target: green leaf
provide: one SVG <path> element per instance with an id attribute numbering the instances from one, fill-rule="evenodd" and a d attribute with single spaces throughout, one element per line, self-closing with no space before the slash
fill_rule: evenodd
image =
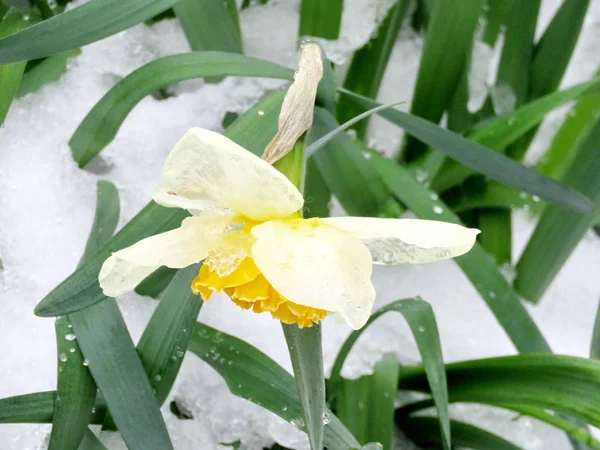
<path id="1" fill-rule="evenodd" d="M 391 54 L 392 49 L 398 35 L 409 6 L 411 2 L 407 0 L 399 0 L 389 11 L 386 17 L 375 34 L 368 43 L 354 53 L 344 81 L 344 88 L 370 98 L 376 98 Z M 337 119 L 341 124 L 363 112 L 362 108 L 346 97 L 341 97 L 337 107 Z M 357 131 L 357 136 L 364 139 L 368 125 L 368 120 L 354 125 L 353 129 Z"/>
<path id="2" fill-rule="evenodd" d="M 535 199 L 530 195 L 507 186 L 492 182 L 479 187 L 477 191 L 460 197 L 453 201 L 448 203 L 453 212 L 458 214 L 476 209 L 497 208 L 505 208 L 509 209 L 516 208 L 530 208 L 540 201 L 536 197 Z"/>
<path id="3" fill-rule="evenodd" d="M 320 37 L 325 39 L 334 40 L 339 37 L 344 0 L 331 0 L 327 1 L 313 0 L 301 0 L 300 14 L 299 37 Z"/>
<path id="4" fill-rule="evenodd" d="M 440 425 L 446 444 L 446 448 L 450 449 L 450 436 L 448 412 L 448 398 L 440 340 L 436 320 L 430 305 L 421 299 L 406 299 L 393 302 L 381 308 L 372 314 L 368 322 L 362 329 L 353 331 L 344 343 L 339 351 L 331 371 L 328 383 L 328 399 L 331 403 L 337 394 L 342 381 L 341 372 L 344 363 L 354 344 L 365 330 L 375 321 L 385 313 L 392 311 L 401 313 L 409 325 L 418 347 L 433 393 L 440 420 Z"/>
<path id="5" fill-rule="evenodd" d="M 374 170 L 369 165 L 365 164 L 365 157 L 358 143 L 343 132 L 328 142 L 324 150 L 316 153 L 312 158 L 324 177 L 325 182 L 331 193 L 334 194 L 349 215 L 358 216 L 376 216 L 387 202 L 392 202 L 389 215 L 397 218 L 403 209 L 392 198 Z M 309 143 L 314 141 L 339 127 L 339 125 L 328 111 L 321 108 L 315 108 L 314 120 L 307 139 Z M 326 176 L 329 174 L 335 174 L 335 176 Z"/>
<path id="6" fill-rule="evenodd" d="M 153 297 L 157 299 L 160 295 L 167 287 L 177 272 L 177 269 L 172 269 L 165 267 L 161 267 L 147 277 L 136 287 L 135 292 L 140 295 Z"/>
<path id="7" fill-rule="evenodd" d="M 309 159 L 307 162 L 304 195 L 305 201 L 303 209 L 303 214 L 305 218 L 318 217 L 329 217 L 329 204 L 331 200 L 331 193 L 314 159 Z"/>
<path id="8" fill-rule="evenodd" d="M 18 63 L 3 65 L 0 66 L 0 85 L 3 87 L 0 91 L 0 125 L 2 125 L 8 113 L 11 104 L 18 91 L 25 68 L 27 62 L 18 62 Z M 4 17 L 0 19 L 0 37 L 4 37 L 12 33 L 22 30 L 28 26 L 27 22 L 17 10 L 9 10 Z"/>
<path id="9" fill-rule="evenodd" d="M 85 435 L 91 417 L 96 395 L 96 385 L 87 367 L 78 344 L 69 321 L 66 317 L 60 317 L 55 323 L 58 359 L 58 374 L 56 403 L 54 411 L 52 429 L 48 446 L 48 450 L 77 449 Z"/>
<path id="10" fill-rule="evenodd" d="M 550 349 L 539 329 L 522 304 L 518 296 L 506 280 L 488 254 L 477 242 L 472 249 L 464 255 L 454 259 L 471 281 L 508 335 L 519 352 L 548 352 Z M 415 180 L 405 168 L 393 162 L 382 157 L 375 152 L 371 152 L 372 156 L 370 160 L 380 175 L 382 180 L 400 201 L 404 203 L 421 219 L 436 220 L 461 224 L 460 220 L 446 205 L 439 201 L 437 195 Z"/>
<path id="11" fill-rule="evenodd" d="M 56 391 L 46 391 L 0 399 L 0 423 L 52 423 L 56 401 Z M 103 399 L 97 399 L 95 406 L 95 412 L 92 414 L 91 423 L 96 424 L 101 423 L 107 410 Z"/>
<path id="12" fill-rule="evenodd" d="M 600 360 L 600 302 L 597 311 L 594 325 L 592 338 L 590 352 L 590 358 Z"/>
<path id="13" fill-rule="evenodd" d="M 108 298 L 86 309 L 72 313 L 69 317 L 73 326 L 73 330 L 84 355 L 89 361 L 89 368 L 99 389 L 110 408 L 110 412 L 128 448 L 144 450 L 164 450 L 173 448 L 150 384 L 115 300 Z"/>
<path id="14" fill-rule="evenodd" d="M 511 209 L 505 208 L 488 208 L 478 211 L 477 220 L 478 226 L 481 231 L 479 242 L 488 253 L 494 257 L 497 265 L 501 267 L 506 264 L 510 264 L 512 260 L 512 240 L 511 223 L 512 213 Z"/>
<path id="15" fill-rule="evenodd" d="M 178 271 L 164 293 L 161 300 L 149 321 L 137 345 L 137 350 L 147 376 L 151 383 L 157 403 L 160 405 L 164 402 L 170 391 L 181 366 L 202 302 L 201 298 L 192 292 L 191 285 L 193 278 L 198 275 L 199 265 L 197 264 Z"/>
<path id="16" fill-rule="evenodd" d="M 376 113 L 393 107 L 403 103 L 402 101 L 393 103 L 382 105 L 368 110 L 340 125 L 315 141 L 310 144 L 307 149 L 307 157 L 309 158 L 322 148 L 335 137 L 339 135 L 342 132 L 349 128 L 354 124 Z"/>
<path id="17" fill-rule="evenodd" d="M 566 172 L 576 158 L 581 146 L 576 144 L 586 140 L 600 116 L 600 94 L 579 99 L 569 112 L 565 120 L 556 134 L 546 152 L 542 157 L 537 167 L 538 171 L 552 178 L 559 180 L 563 178 Z"/>
<path id="18" fill-rule="evenodd" d="M 289 79 L 293 79 L 293 71 L 273 63 L 232 53 L 210 52 L 198 52 L 167 56 L 151 62 L 134 71 L 118 83 L 97 103 L 80 124 L 69 142 L 75 160 L 82 168 L 109 143 L 113 140 L 121 125 L 131 110 L 146 96 L 158 89 L 179 81 L 196 78 L 222 76 L 248 76 Z"/>
<path id="19" fill-rule="evenodd" d="M 570 60 L 576 44 L 591 0 L 564 0 L 535 47 L 533 59 L 531 66 L 531 81 L 530 98 L 537 98 L 548 93 L 555 91 L 558 87 Z"/>
<path id="20" fill-rule="evenodd" d="M 48 83 L 59 80 L 62 75 L 67 71 L 69 59 L 73 58 L 82 52 L 78 48 L 48 57 L 42 61 L 30 70 L 26 72 L 22 79 L 17 93 L 17 97 L 21 97 L 27 94 L 36 92 L 43 86 Z"/>
<path id="21" fill-rule="evenodd" d="M 530 354 L 468 361 L 445 365 L 450 402 L 480 403 L 503 407 L 530 407 L 559 412 L 582 420 L 594 426 L 600 425 L 600 362 L 569 356 L 545 354 Z M 399 385 L 400 389 L 428 392 L 429 388 L 424 368 L 402 368 Z"/>
<path id="22" fill-rule="evenodd" d="M 302 329 L 295 324 L 288 325 L 281 323 L 287 344 L 292 364 L 298 393 L 304 413 L 306 428 L 312 450 L 323 449 L 324 418 L 327 422 L 325 414 L 325 381 L 324 376 L 321 331 L 320 324 L 315 324 L 311 327 Z"/>
<path id="23" fill-rule="evenodd" d="M 539 301 L 550 284 L 586 232 L 594 223 L 595 213 L 580 214 L 568 213 L 549 204 L 545 209 L 517 265 L 517 277 L 515 281 L 515 287 L 524 298 L 534 302 Z M 581 148 L 578 152 L 577 158 L 570 167 L 563 180 L 565 184 L 579 190 L 590 198 L 595 204 L 596 208 L 600 208 L 600 120 L 598 120 L 586 140 L 580 144 Z"/>
<path id="24" fill-rule="evenodd" d="M 118 191 L 114 185 L 107 181 L 98 180 L 97 185 L 97 196 L 95 216 L 90 234 L 87 241 L 82 261 L 92 256 L 111 239 L 117 226 L 120 213 L 120 204 Z"/>
<path id="25" fill-rule="evenodd" d="M 392 439 L 394 428 L 394 405 L 397 387 L 399 368 L 395 355 L 387 355 L 375 365 L 374 373 L 354 380 L 343 379 L 337 402 L 337 412 L 340 419 L 357 438 L 361 442 L 379 442 L 383 449 L 392 449 Z"/>
<path id="26" fill-rule="evenodd" d="M 485 30 L 483 38 L 483 41 L 493 48 L 494 47 L 502 29 L 505 25 L 512 7 L 516 0 L 488 0 L 486 4 L 487 8 L 485 19 Z"/>
<path id="27" fill-rule="evenodd" d="M 492 179 L 536 195 L 549 201 L 566 208 L 583 212 L 591 210 L 591 204 L 588 199 L 573 189 L 556 182 L 520 164 L 477 143 L 471 141 L 455 133 L 443 129 L 432 123 L 418 117 L 396 110 L 379 111 L 379 115 L 401 127 L 432 147 L 439 150 L 451 158 Z M 340 92 L 350 96 L 365 107 L 370 108 L 379 105 L 375 101 L 351 93 L 340 88 Z"/>
<path id="28" fill-rule="evenodd" d="M 453 420 L 450 423 L 454 445 L 461 448 L 467 448 L 475 450 L 521 450 L 518 446 L 494 434 L 470 424 Z M 442 448 L 443 441 L 439 431 L 436 418 L 428 417 L 410 417 L 400 424 L 406 436 L 418 445 L 427 448 Z"/>
<path id="29" fill-rule="evenodd" d="M 173 8 L 193 51 L 218 51 L 234 53 L 243 53 L 239 25 L 232 16 L 228 8 L 229 2 L 208 0 L 181 0 L 176 2 Z"/>
<path id="30" fill-rule="evenodd" d="M 241 340 L 197 322 L 188 349 L 207 363 L 221 375 L 234 395 L 250 400 L 298 427 L 304 430 L 303 412 L 293 377 L 269 357 L 252 346 Z M 324 446 L 330 450 L 354 449 L 361 446 L 352 435 L 330 411 L 326 410 L 324 418 L 328 423 L 324 431 Z"/>
<path id="31" fill-rule="evenodd" d="M 150 18 L 175 4 L 178 0 L 131 0 L 124 2 L 120 0 L 92 0 L 88 2 L 10 36 L 0 41 L 0 65 L 16 62 L 35 59 L 66 51 L 75 49 L 119 32 Z"/>
<path id="32" fill-rule="evenodd" d="M 589 82 L 583 83 L 561 91 L 550 94 L 525 105 L 515 111 L 477 128 L 469 135 L 468 139 L 498 152 L 502 152 L 511 144 L 515 142 L 542 121 L 549 112 L 569 102 L 579 98 L 583 101 L 600 98 L 596 93 L 595 89 L 600 85 L 600 77 L 596 77 Z M 464 167 L 454 161 L 446 161 L 436 177 L 432 181 L 432 187 L 438 191 L 444 191 L 461 183 L 477 169 L 469 166 L 464 161 L 457 161 L 464 164 Z M 584 96 L 593 93 L 593 97 L 585 98 Z"/>
<path id="33" fill-rule="evenodd" d="M 465 0 L 458 2 L 450 0 L 437 0 L 434 4 L 422 53 L 411 109 L 411 114 L 421 117 L 431 122 L 437 123 L 441 118 L 459 81 L 468 59 L 472 46 L 479 15 L 482 11 L 483 0 Z M 426 150 L 426 146 L 412 138 L 408 138 L 405 143 L 402 157 L 408 161 L 414 160 Z"/>

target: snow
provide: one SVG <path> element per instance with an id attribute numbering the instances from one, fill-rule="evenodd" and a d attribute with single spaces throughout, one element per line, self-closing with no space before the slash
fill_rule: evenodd
<path id="1" fill-rule="evenodd" d="M 162 101 L 147 97 L 130 114 L 115 139 L 86 170 L 80 170 L 72 160 L 67 142 L 82 118 L 116 81 L 138 67 L 158 57 L 189 49 L 176 20 L 165 20 L 150 27 L 141 25 L 87 47 L 71 62 L 69 70 L 59 81 L 15 102 L 0 133 L 0 256 L 4 268 L 0 273 L 0 324 L 4 382 L 0 386 L 0 398 L 55 388 L 56 358 L 53 321 L 33 316 L 33 308 L 42 297 L 73 271 L 82 253 L 94 214 L 96 180 L 108 179 L 118 186 L 122 204 L 121 226 L 133 217 L 149 200 L 169 150 L 186 130 L 195 125 L 220 131 L 222 118 L 226 111 L 243 112 L 265 92 L 283 85 L 277 80 L 229 78 L 217 85 L 198 81 L 183 83 L 173 90 L 179 95 Z M 176 449 L 227 449 L 223 444 L 241 440 L 245 449 L 259 449 L 277 442 L 289 448 L 307 448 L 307 438 L 292 426 L 250 402 L 232 396 L 218 374 L 192 354 L 187 356 L 173 391 L 162 410 Z M 373 278 L 378 294 L 376 308 L 397 299 L 419 295 L 433 304 L 447 361 L 512 354 L 515 350 L 477 293 L 453 261 L 420 266 L 376 267 Z M 556 352 L 586 357 L 588 351 L 599 288 L 600 241 L 591 234 L 584 239 L 539 306 L 529 309 Z M 241 13 L 241 21 L 246 54 L 293 66 L 297 57 L 298 1 L 271 0 L 267 6 L 254 5 Z M 216 297 L 204 306 L 199 316 L 203 322 L 248 341 L 291 371 L 291 365 L 279 323 L 266 316 L 242 311 L 226 298 Z M 408 327 L 398 315 L 389 315 L 365 332 L 342 372 L 351 378 L 367 373 L 383 353 L 394 352 L 405 365 L 420 359 Z M 453 413 L 505 434 L 528 450 L 565 448 L 564 435 L 527 418 L 513 422 L 514 415 L 483 408 L 457 406 Z M 323 44 L 337 62 L 342 63 L 367 40 L 391 3 L 372 0 L 347 0 L 340 40 Z M 424 38 L 405 27 L 396 43 L 379 97 L 384 101 L 410 100 Z M 599 38 L 600 0 L 592 0 L 592 10 L 564 83 L 570 85 L 588 78 L 598 65 L 598 54 L 592 51 L 593 40 Z M 30 450 L 46 448 L 48 425 L 0 425 L 0 450 Z M 138 339 L 156 304 L 154 300 L 130 294 L 118 300 L 134 340 Z M 324 324 L 324 348 L 326 371 L 351 329 L 328 319 Z M 387 123 L 376 122 L 372 129 L 372 142 L 390 152 L 398 147 L 402 132 Z M 515 213 L 515 254 L 521 250 L 534 224 L 526 212 Z M 545 147 L 560 120 L 548 120 L 535 144 L 539 150 Z M 194 420 L 179 420 L 168 409 L 173 398 L 192 413 Z M 117 433 L 102 433 L 101 438 L 110 449 L 125 448 Z M 542 22 L 546 22 L 559 2 L 545 0 Z"/>

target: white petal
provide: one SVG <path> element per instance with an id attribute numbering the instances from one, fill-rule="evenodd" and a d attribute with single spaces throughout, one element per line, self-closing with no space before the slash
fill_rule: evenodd
<path id="1" fill-rule="evenodd" d="M 211 215 L 206 213 L 202 215 L 186 218 L 179 228 L 144 239 L 129 247 L 114 253 L 104 263 L 99 275 L 99 281 L 105 295 L 113 297 L 121 295 L 132 290 L 147 276 L 162 265 L 172 268 L 183 268 L 200 261 L 205 258 L 208 252 L 222 239 L 225 228 L 231 222 L 233 215 L 229 214 Z"/>
<path id="2" fill-rule="evenodd" d="M 319 219 L 307 220 L 298 219 L 291 221 L 273 221 L 262 224 L 253 228 L 252 233 L 258 238 L 252 249 L 252 255 L 256 264 L 264 276 L 279 293 L 291 301 L 303 305 L 340 313 L 352 328 L 357 329 L 363 326 L 369 318 L 375 296 L 375 292 L 370 279 L 372 268 L 371 258 L 368 249 L 357 239 L 346 233 L 324 224 Z"/>
<path id="3" fill-rule="evenodd" d="M 457 224 L 435 221 L 412 219 L 391 219 L 344 217 L 322 219 L 325 223 L 352 234 L 364 242 L 371 252 L 374 263 L 381 264 L 424 263 L 456 257 L 468 252 L 474 244 L 479 230 L 466 228 Z"/>
<path id="4" fill-rule="evenodd" d="M 301 208 L 303 204 L 302 196 L 295 186 L 281 173 L 265 162 L 221 134 L 198 128 L 193 128 L 186 133 L 171 152 L 164 167 L 162 184 L 155 193 L 154 201 L 165 206 L 194 206 L 188 201 L 194 201 L 200 209 L 204 201 L 212 201 L 254 220 L 261 221 L 286 217 Z M 186 201 L 175 201 L 174 197 L 180 197 Z M 165 192 L 172 198 L 165 200 Z"/>

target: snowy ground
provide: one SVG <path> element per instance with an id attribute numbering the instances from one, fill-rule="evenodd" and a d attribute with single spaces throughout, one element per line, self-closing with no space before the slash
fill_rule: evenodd
<path id="1" fill-rule="evenodd" d="M 116 138 L 88 170 L 80 170 L 72 160 L 67 142 L 81 119 L 119 77 L 160 56 L 188 50 L 178 24 L 171 19 L 149 27 L 142 25 L 84 48 L 60 81 L 15 102 L 0 134 L 0 255 L 4 268 L 0 273 L 0 352 L 3 356 L 0 397 L 54 389 L 56 380 L 56 361 L 53 321 L 33 316 L 33 307 L 51 289 L 73 271 L 81 255 L 93 218 L 96 179 L 109 179 L 118 186 L 122 203 L 122 224 L 131 219 L 150 198 L 166 156 L 179 137 L 193 125 L 218 130 L 225 111 L 244 111 L 266 91 L 281 85 L 276 81 L 229 79 L 215 86 L 191 81 L 178 88 L 179 95 L 163 101 L 145 98 L 127 119 Z M 218 443 L 242 440 L 244 448 L 255 450 L 277 442 L 289 448 L 306 448 L 306 440 L 294 428 L 251 403 L 232 396 L 218 374 L 191 354 L 187 356 L 171 396 L 190 408 L 196 420 L 180 420 L 162 408 L 176 450 L 229 448 Z M 378 293 L 376 308 L 398 298 L 420 295 L 434 306 L 447 361 L 512 354 L 515 350 L 469 282 L 452 260 L 424 266 L 378 267 L 373 276 Z M 529 309 L 556 352 L 586 357 L 600 289 L 600 239 L 588 234 L 538 307 Z M 246 53 L 292 66 L 296 57 L 298 1 L 271 0 L 268 6 L 255 6 L 243 12 L 241 17 Z M 266 316 L 250 315 L 223 298 L 215 298 L 201 310 L 200 320 L 242 338 L 266 352 L 290 371 L 291 367 L 279 324 Z M 403 363 L 415 362 L 419 357 L 408 328 L 398 316 L 382 318 L 359 342 L 343 373 L 353 377 L 367 372 L 382 353 L 395 352 Z M 457 408 L 454 414 L 506 435 L 528 450 L 568 448 L 562 434 L 531 421 L 485 408 Z M 347 0 L 341 39 L 327 47 L 339 63 L 364 43 L 389 4 L 375 0 Z M 380 97 L 386 101 L 410 99 L 423 38 L 405 29 L 396 45 Z M 592 0 L 591 11 L 564 86 L 587 79 L 598 67 L 600 55 L 591 48 L 600 36 L 600 0 Z M 0 450 L 44 449 L 50 426 L 29 425 L 0 425 Z M 132 294 L 118 300 L 134 339 L 138 339 L 155 305 L 155 301 Z M 329 320 L 324 323 L 324 349 L 327 369 L 350 329 Z M 375 142 L 389 151 L 397 147 L 400 137 L 398 129 L 379 123 L 373 129 Z M 524 211 L 515 214 L 515 253 L 520 252 L 534 224 Z M 560 122 L 561 114 L 553 114 L 535 145 L 533 157 L 540 154 Z M 541 26 L 548 22 L 559 1 L 545 0 Z M 124 448 L 114 433 L 101 436 L 109 448 Z"/>

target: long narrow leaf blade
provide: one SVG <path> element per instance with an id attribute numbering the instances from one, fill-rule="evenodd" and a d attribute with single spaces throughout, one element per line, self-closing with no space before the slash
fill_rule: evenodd
<path id="1" fill-rule="evenodd" d="M 307 433 L 312 449 L 319 449 L 323 447 L 323 443 L 325 404 L 325 385 L 323 365 L 323 360 L 320 323 L 301 330 L 297 325 L 287 325 L 282 323 L 283 331 L 288 346 L 298 393 L 304 414 Z"/>
<path id="2" fill-rule="evenodd" d="M 89 368 L 109 408 L 112 416 L 128 448 L 143 450 L 165 450 L 173 448 L 150 384 L 115 300 L 108 298 L 84 310 L 69 314 L 74 333 L 85 357 L 89 360 Z"/>
<path id="3" fill-rule="evenodd" d="M 440 427 L 444 438 L 446 450 L 450 448 L 450 435 L 448 409 L 448 397 L 441 346 L 436 320 L 430 305 L 421 299 L 405 299 L 388 304 L 372 314 L 368 322 L 362 329 L 352 332 L 342 346 L 332 368 L 328 384 L 328 400 L 332 401 L 337 394 L 341 381 L 341 371 L 344 363 L 354 344 L 365 330 L 375 321 L 385 313 L 392 311 L 401 313 L 409 325 L 422 359 L 433 394 L 440 419 Z"/>
<path id="4" fill-rule="evenodd" d="M 31 27 L 0 40 L 0 65 L 16 62 L 40 58 L 65 51 L 74 49 L 109 36 L 148 19 L 172 6 L 177 0 L 92 0 L 88 2 Z"/>
<path id="5" fill-rule="evenodd" d="M 57 341 L 58 363 L 58 375 L 56 404 L 53 419 L 53 423 L 48 450 L 76 449 L 82 441 L 85 435 L 87 427 L 92 415 L 92 410 L 96 396 L 96 385 L 87 367 L 83 356 L 73 333 L 71 324 L 66 317 L 58 318 L 55 325 Z"/>
<path id="6" fill-rule="evenodd" d="M 189 350 L 205 361 L 224 378 L 230 390 L 234 395 L 251 400 L 285 420 L 300 428 L 304 428 L 303 413 L 293 377 L 264 353 L 241 340 L 200 323 L 197 323 L 189 345 Z M 324 433 L 324 446 L 331 450 L 360 449 L 360 445 L 352 435 L 330 411 L 325 411 L 327 424 Z"/>
<path id="7" fill-rule="evenodd" d="M 430 146 L 441 151 L 451 158 L 492 179 L 536 195 L 558 205 L 575 211 L 584 212 L 591 211 L 592 205 L 588 199 L 572 188 L 565 186 L 481 145 L 471 141 L 459 135 L 443 129 L 432 123 L 415 116 L 395 110 L 385 110 L 378 113 L 383 117 L 403 128 Z M 366 107 L 371 108 L 379 104 L 376 102 L 341 89 L 343 93 L 351 96 Z"/>
<path id="8" fill-rule="evenodd" d="M 300 37 L 319 37 L 327 39 L 334 40 L 338 38 L 340 33 L 342 13 L 344 5 L 344 0 L 331 0 L 327 1 L 315 0 L 302 0 L 300 8 L 300 18 L 299 33 Z"/>
<path id="9" fill-rule="evenodd" d="M 133 72 L 118 83 L 97 103 L 80 124 L 69 142 L 75 160 L 82 168 L 109 143 L 113 140 L 123 121 L 138 102 L 155 90 L 179 81 L 196 78 L 222 76 L 249 76 L 288 79 L 293 79 L 293 71 L 289 69 L 273 63 L 236 54 L 217 52 L 200 52 L 175 55 L 160 58 L 145 65 Z"/>

